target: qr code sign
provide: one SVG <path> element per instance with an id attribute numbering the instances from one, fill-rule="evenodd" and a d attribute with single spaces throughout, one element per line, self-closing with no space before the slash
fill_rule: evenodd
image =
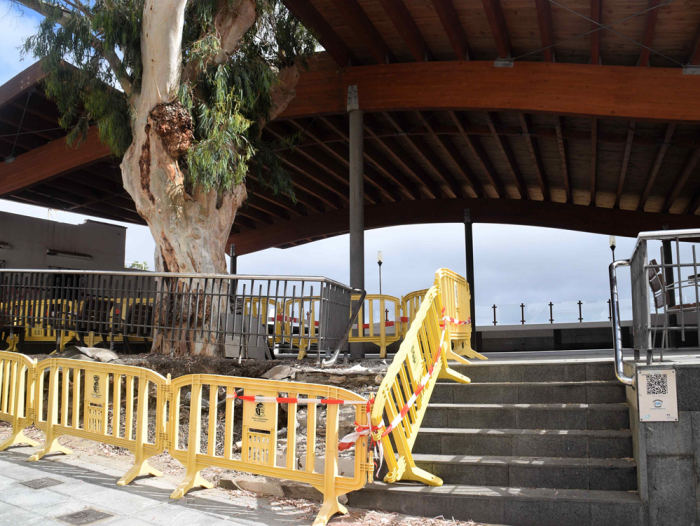
<path id="1" fill-rule="evenodd" d="M 658 374 L 647 374 L 647 395 L 664 395 L 668 394 L 668 375 L 665 373 Z"/>

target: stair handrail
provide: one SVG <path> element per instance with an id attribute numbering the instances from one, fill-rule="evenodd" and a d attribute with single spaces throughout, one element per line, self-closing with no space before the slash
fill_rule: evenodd
<path id="1" fill-rule="evenodd" d="M 617 379 L 625 385 L 635 386 L 635 378 L 626 375 L 624 372 L 622 334 L 620 322 L 619 302 L 616 269 L 619 267 L 630 266 L 631 260 L 617 260 L 610 264 L 609 269 L 609 273 L 611 297 L 611 314 L 613 329 L 614 357 L 615 363 L 615 374 Z"/>
<path id="2" fill-rule="evenodd" d="M 470 383 L 469 378 L 451 369 L 447 360 L 452 357 L 449 323 L 443 323 L 443 313 L 440 289 L 436 284 L 427 293 L 413 322 L 378 389 L 371 415 L 374 440 L 381 442 L 388 469 L 384 482 L 395 482 L 401 480 L 419 481 L 431 486 L 442 486 L 441 479 L 416 466 L 411 452 L 427 410 L 431 396 L 438 378 L 450 379 L 462 383 Z M 384 415 L 388 420 L 388 426 L 384 424 Z"/>

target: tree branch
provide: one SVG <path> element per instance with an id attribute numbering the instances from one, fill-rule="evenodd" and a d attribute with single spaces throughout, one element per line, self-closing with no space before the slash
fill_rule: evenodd
<path id="1" fill-rule="evenodd" d="M 255 23 L 257 15 L 255 0 L 236 0 L 233 4 L 228 0 L 220 0 L 217 14 L 215 18 L 215 30 L 221 46 L 221 51 L 202 65 L 198 60 L 191 60 L 185 66 L 183 71 L 186 77 L 193 80 L 205 69 L 211 66 L 216 66 L 227 62 L 232 54 L 238 49 L 241 38 Z"/>
<path id="2" fill-rule="evenodd" d="M 97 53 L 101 54 L 110 66 L 127 97 L 132 93 L 132 84 L 128 76 L 122 74 L 122 64 L 113 47 L 110 49 L 105 49 L 102 41 L 94 37 L 91 45 Z M 57 21 L 58 24 L 64 27 L 68 24 L 71 15 L 75 13 L 58 5 L 53 5 L 41 0 L 11 0 L 15 3 L 30 9 L 45 17 L 53 14 L 53 10 L 57 7 L 62 10 L 62 16 Z M 76 10 L 81 12 L 83 16 L 88 16 L 87 12 L 80 6 L 75 6 L 70 3 Z"/>

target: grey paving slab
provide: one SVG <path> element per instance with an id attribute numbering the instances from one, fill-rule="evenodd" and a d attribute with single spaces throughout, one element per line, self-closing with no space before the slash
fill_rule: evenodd
<path id="1" fill-rule="evenodd" d="M 17 507 L 13 507 L 4 509 L 0 515 L 0 526 L 15 526 L 34 523 L 46 518 L 41 515 L 28 510 Z"/>
<path id="2" fill-rule="evenodd" d="M 57 504 L 36 507 L 32 509 L 32 511 L 45 517 L 52 518 L 81 511 L 89 507 L 85 503 L 78 500 L 67 500 Z"/>
<path id="3" fill-rule="evenodd" d="M 79 480 L 75 481 L 67 482 L 59 486 L 55 486 L 48 489 L 51 491 L 72 497 L 80 497 L 89 495 L 100 492 L 104 490 L 102 486 Z"/>
<path id="4" fill-rule="evenodd" d="M 122 515 L 144 509 L 158 506 L 159 502 L 155 500 L 128 492 L 128 491 L 106 489 L 100 492 L 78 498 L 80 500 L 90 506 L 99 508 L 114 513 L 118 515 Z"/>
<path id="5" fill-rule="evenodd" d="M 47 489 L 36 490 L 23 486 L 17 485 L 0 492 L 0 501 L 26 509 L 32 509 L 35 507 L 51 504 L 55 504 L 69 500 L 69 497 L 51 491 Z"/>

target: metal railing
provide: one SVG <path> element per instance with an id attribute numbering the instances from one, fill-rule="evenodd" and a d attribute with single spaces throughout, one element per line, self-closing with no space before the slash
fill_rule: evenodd
<path id="1" fill-rule="evenodd" d="M 353 460 L 353 473 L 338 475 L 340 412 L 347 411 L 345 418 L 367 428 L 369 400 L 341 388 L 322 385 L 214 375 L 188 375 L 172 380 L 146 368 L 49 358 L 38 363 L 19 353 L 0 352 L 0 420 L 10 422 L 13 427 L 11 437 L 0 446 L 0 450 L 17 443 L 27 443 L 40 448 L 28 460 L 37 461 L 50 452 L 72 453 L 57 442 L 60 436 L 72 436 L 128 449 L 135 454 L 135 464 L 116 484 L 124 485 L 143 475 L 162 475 L 148 464 L 149 458 L 166 451 L 186 467 L 186 476 L 170 496 L 179 499 L 195 486 L 213 487 L 199 472 L 206 467 L 216 467 L 306 483 L 318 489 L 325 498 L 314 524 L 324 526 L 334 513 L 347 511 L 338 501 L 338 497 L 362 487 L 372 480 L 373 467 L 367 434 L 342 439 L 354 447 L 345 447 L 346 455 Z M 33 424 L 45 433 L 45 442 L 40 446 L 23 435 L 23 430 Z M 236 425 L 243 440 L 237 443 L 234 437 L 234 405 L 243 402 L 242 422 Z M 302 431 L 297 429 L 299 406 L 306 407 L 305 440 L 296 440 Z M 280 417 L 286 411 L 286 448 L 278 444 Z M 300 466 L 299 454 L 305 455 L 305 466 Z M 324 456 L 322 465 L 317 462 L 318 456 Z"/>
<path id="2" fill-rule="evenodd" d="M 634 379 L 625 375 L 623 369 L 623 354 L 619 312 L 617 277 L 617 267 L 630 267 L 632 296 L 632 334 L 636 359 L 642 352 L 646 353 L 648 363 L 654 362 L 654 348 L 660 348 L 659 360 L 663 361 L 663 351 L 669 344 L 672 335 L 677 335 L 684 343 L 689 330 L 697 331 L 698 344 L 694 348 L 700 348 L 700 276 L 695 243 L 700 242 L 700 228 L 691 230 L 659 231 L 640 233 L 630 259 L 616 261 L 609 266 L 612 311 L 613 337 L 615 348 L 615 368 L 618 379 L 628 385 L 634 385 Z M 660 241 L 660 264 L 654 259 L 649 261 L 649 241 Z M 657 347 L 657 334 L 661 330 L 661 345 Z M 653 304 L 656 314 L 652 323 L 651 309 Z M 663 317 L 663 324 L 658 320 Z"/>
<path id="3" fill-rule="evenodd" d="M 322 353 L 336 357 L 345 344 L 358 309 L 351 312 L 351 298 L 353 294 L 364 296 L 365 291 L 353 289 L 323 277 L 184 274 L 169 273 L 23 270 L 0 270 L 0 327 L 11 343 L 18 332 L 33 336 L 34 331 L 44 331 L 44 337 L 54 337 L 58 350 L 73 337 L 83 343 L 86 335 L 99 334 L 113 349 L 115 341 L 122 341 L 128 346 L 130 337 L 139 337 L 170 348 L 172 354 L 191 354 L 191 347 L 199 345 L 221 345 L 227 356 L 245 358 L 252 356 L 264 357 L 272 347 L 317 348 L 319 361 Z M 269 318 L 296 319 L 295 309 L 304 312 L 306 298 L 311 298 L 316 319 L 310 327 L 299 321 L 270 322 Z"/>

